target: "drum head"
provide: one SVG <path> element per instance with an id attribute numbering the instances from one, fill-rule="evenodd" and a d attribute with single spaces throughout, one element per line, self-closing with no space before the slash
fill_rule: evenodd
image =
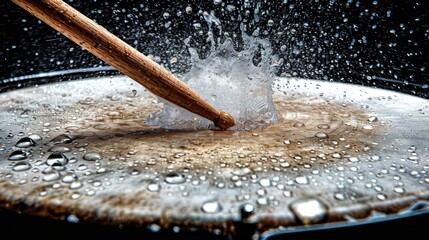
<path id="1" fill-rule="evenodd" d="M 297 79 L 280 79 L 275 85 L 275 104 L 282 118 L 281 123 L 251 131 L 228 131 L 206 130 L 200 131 L 166 130 L 145 124 L 145 118 L 162 107 L 155 97 L 126 77 L 120 77 L 91 79 L 46 85 L 7 92 L 0 95 L 0 203 L 3 208 L 27 214 L 82 223 L 147 228 L 156 231 L 167 229 L 204 231 L 223 235 L 237 232 L 239 224 L 250 224 L 258 232 L 287 227 L 341 222 L 395 214 L 429 197 L 427 129 L 428 100 L 394 92 L 352 85 Z"/>

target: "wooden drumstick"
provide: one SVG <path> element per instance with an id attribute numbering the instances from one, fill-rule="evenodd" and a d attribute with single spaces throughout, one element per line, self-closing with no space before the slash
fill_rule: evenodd
<path id="1" fill-rule="evenodd" d="M 147 57 L 114 35 L 61 0 L 10 0 L 12 1 L 76 43 L 107 63 L 113 66 L 123 73 L 142 85 L 151 92 L 177 105 L 214 122 L 215 126 L 225 130 L 235 125 L 235 121 L 231 115 L 225 112 L 220 112 L 213 107 L 186 85 L 164 68 Z"/>

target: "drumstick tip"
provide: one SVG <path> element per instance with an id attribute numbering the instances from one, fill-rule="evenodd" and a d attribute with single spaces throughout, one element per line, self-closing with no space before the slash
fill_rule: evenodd
<path id="1" fill-rule="evenodd" d="M 214 121 L 215 126 L 221 129 L 227 129 L 234 126 L 235 125 L 235 121 L 233 117 L 228 113 L 221 111 L 223 112 L 220 112 L 216 119 Z"/>

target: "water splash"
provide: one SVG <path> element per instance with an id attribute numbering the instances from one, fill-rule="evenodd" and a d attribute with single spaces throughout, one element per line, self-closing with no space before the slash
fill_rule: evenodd
<path id="1" fill-rule="evenodd" d="M 235 119 L 237 124 L 231 130 L 249 130 L 266 127 L 271 124 L 278 123 L 280 119 L 272 99 L 272 84 L 274 80 L 271 63 L 272 51 L 269 41 L 255 37 L 258 31 L 251 36 L 242 31 L 244 46 L 242 51 L 235 51 L 232 39 L 227 39 L 222 43 L 214 39 L 212 32 L 212 22 L 220 29 L 220 21 L 212 14 L 203 14 L 209 26 L 207 41 L 211 42 L 211 55 L 204 59 L 200 58 L 196 50 L 192 48 L 189 49 L 192 61 L 192 69 L 180 78 L 209 103 L 219 110 L 229 112 Z M 187 111 L 161 99 L 165 107 L 150 116 L 147 120 L 149 124 L 168 129 L 209 129 L 214 127 L 212 122 Z"/>

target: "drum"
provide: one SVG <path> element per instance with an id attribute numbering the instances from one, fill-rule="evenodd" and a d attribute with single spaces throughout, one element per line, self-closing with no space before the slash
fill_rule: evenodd
<path id="1" fill-rule="evenodd" d="M 73 68 L 58 71 L 56 61 L 65 62 L 64 55 L 54 55 L 44 59 L 47 71 L 26 70 L 21 74 L 9 65 L 9 72 L 2 76 L 0 100 L 0 217 L 6 229 L 17 235 L 32 227 L 42 228 L 49 232 L 57 230 L 66 231 L 65 237 L 81 237 L 85 231 L 107 239 L 120 237 L 162 239 L 169 238 L 192 239 L 295 239 L 323 237 L 356 239 L 371 236 L 371 230 L 382 229 L 385 236 L 395 236 L 394 226 L 415 233 L 424 232 L 415 225 L 429 219 L 428 204 L 429 195 L 427 117 L 429 113 L 425 79 L 426 69 L 413 69 L 415 73 L 397 72 L 398 76 L 414 76 L 405 82 L 390 77 L 386 64 L 361 66 L 366 62 L 355 59 L 370 53 L 362 53 L 341 45 L 341 32 L 314 36 L 327 39 L 318 43 L 318 48 L 304 52 L 312 43 L 305 40 L 314 29 L 302 11 L 308 5 L 286 1 L 280 2 L 284 16 L 269 3 L 249 2 L 229 4 L 222 1 L 214 1 L 209 4 L 178 6 L 171 3 L 150 3 L 129 7 L 132 16 L 124 17 L 140 19 L 148 29 L 140 34 L 150 35 L 153 30 L 172 38 L 168 30 L 179 20 L 196 19 L 191 26 L 195 34 L 224 36 L 218 18 L 241 16 L 240 21 L 234 18 L 224 24 L 230 26 L 236 21 L 245 23 L 237 30 L 258 32 L 273 42 L 269 62 L 279 71 L 272 85 L 272 99 L 280 120 L 263 127 L 249 130 L 184 129 L 150 124 L 150 117 L 165 106 L 155 96 L 127 77 L 87 56 Z M 311 5 L 312 14 L 327 18 L 322 12 L 342 11 L 341 24 L 331 19 L 340 29 L 350 25 L 349 31 L 363 24 L 348 15 L 370 17 L 383 10 L 394 14 L 400 7 L 375 1 L 361 10 L 360 3 Z M 179 75 L 192 63 L 187 62 L 177 67 L 177 59 L 164 62 L 160 56 L 180 48 L 178 44 L 152 57 Z M 373 50 L 379 46 L 369 40 L 377 35 L 350 36 L 350 44 L 375 44 Z M 126 6 L 125 2 L 99 7 L 101 12 Z M 144 16 L 150 9 L 154 13 L 168 8 L 151 24 L 154 15 Z M 342 60 L 341 50 L 354 52 L 357 56 Z M 283 33 L 291 42 L 285 51 L 286 43 L 276 44 Z M 298 20 L 294 14 L 301 14 L 303 23 L 285 24 L 286 20 Z M 409 61 L 417 67 L 428 63 L 417 58 Z M 255 54 L 254 64 L 265 60 L 263 54 Z M 357 71 L 366 70 L 364 82 Z M 197 35 L 193 35 L 185 43 L 192 44 Z M 9 46 L 11 61 L 17 58 Z M 309 58 L 305 65 L 296 61 Z M 203 31 L 200 24 L 207 24 L 208 28 Z M 338 29 L 330 25 L 321 29 Z M 59 51 L 61 45 L 51 47 Z M 321 61 L 316 60 L 318 56 L 324 56 Z M 339 77 L 334 81 L 327 81 L 333 77 Z"/>

